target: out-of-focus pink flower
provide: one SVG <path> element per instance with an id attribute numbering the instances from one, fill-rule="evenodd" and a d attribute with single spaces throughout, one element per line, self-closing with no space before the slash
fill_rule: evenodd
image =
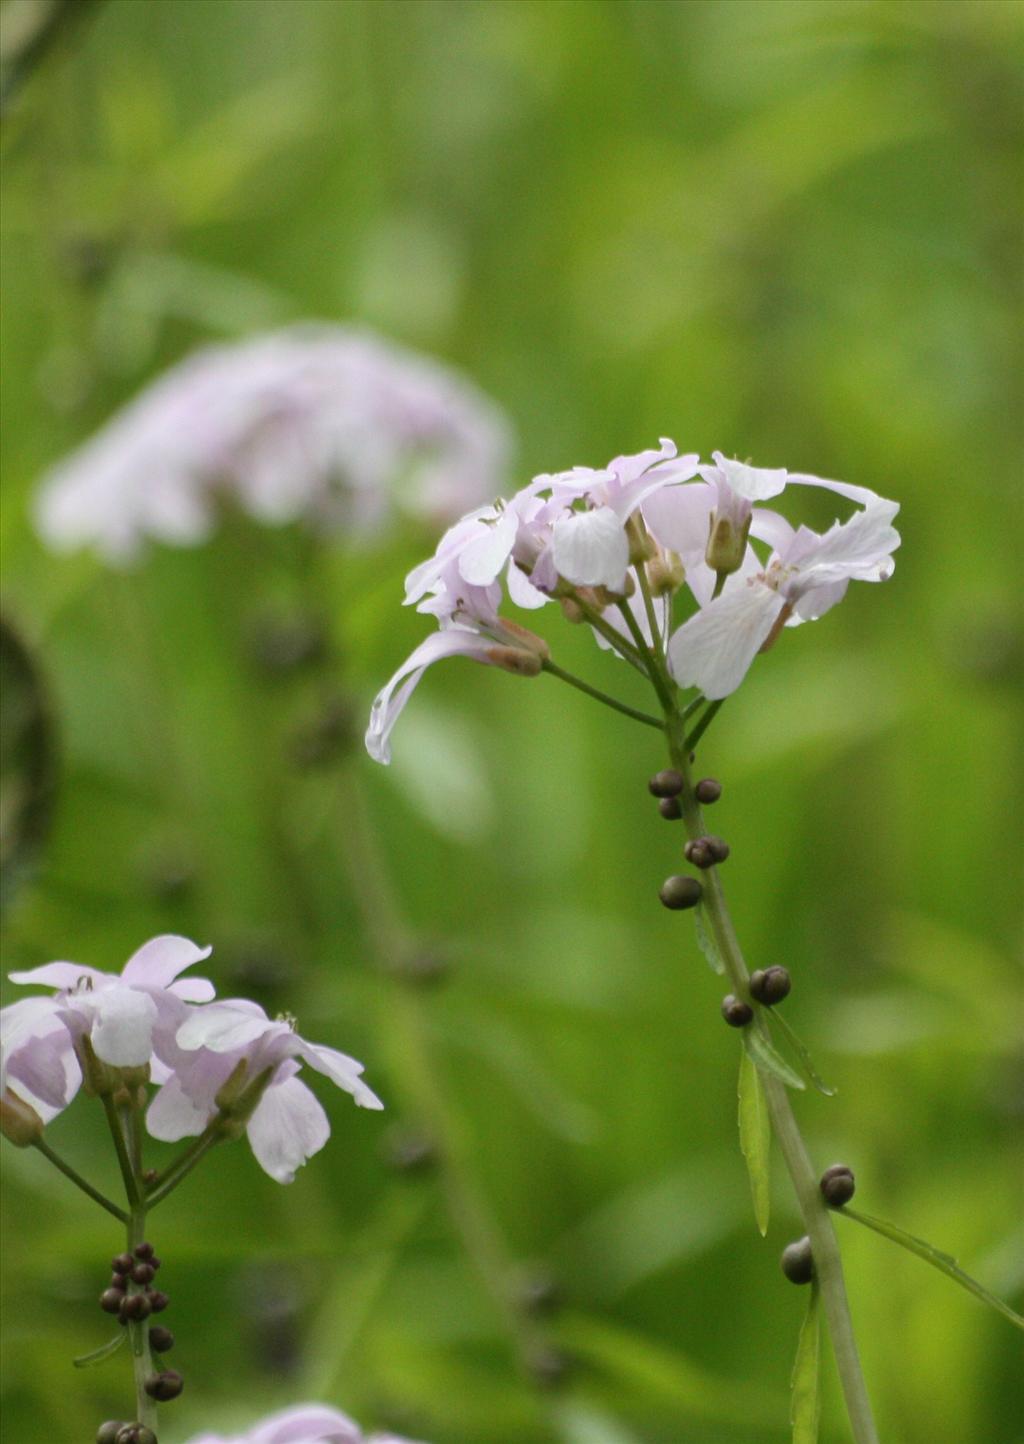
<path id="1" fill-rule="evenodd" d="M 187 1444 L 418 1444 L 414 1441 L 390 1434 L 363 1435 L 356 1424 L 346 1416 L 326 1406 L 307 1404 L 287 1409 L 266 1418 L 243 1434 L 231 1435 L 204 1433 L 191 1439 Z"/>
<path id="2" fill-rule="evenodd" d="M 381 1109 L 383 1104 L 361 1079 L 362 1064 L 327 1046 L 309 1043 L 296 1032 L 291 1021 L 270 1019 L 257 1004 L 244 1000 L 230 1000 L 192 1009 L 176 1031 L 170 1076 L 160 1089 L 147 1112 L 147 1128 L 153 1136 L 169 1142 L 201 1133 L 223 1102 L 226 1085 L 231 1091 L 231 1101 L 238 1100 L 250 1086 L 256 1085 L 258 1100 L 244 1122 L 253 1153 L 266 1172 L 280 1183 L 292 1183 L 296 1170 L 325 1145 L 331 1129 L 325 1113 L 312 1092 L 297 1077 L 302 1062 L 326 1076 L 364 1108 Z"/>
<path id="3" fill-rule="evenodd" d="M 673 634 L 667 651 L 674 678 L 683 686 L 697 686 L 708 699 L 722 699 L 738 687 L 758 651 L 770 641 L 782 625 L 792 626 L 820 617 L 843 597 L 850 580 L 884 581 L 893 573 L 892 553 L 901 541 L 892 523 L 900 508 L 897 503 L 876 498 L 846 522 L 834 524 L 822 537 L 804 526 L 795 531 L 780 515 L 763 512 L 758 530 L 775 548 L 764 569 L 731 577 L 721 594 L 702 608 Z"/>
<path id="4" fill-rule="evenodd" d="M 45 542 L 60 550 L 92 545 L 108 562 L 123 563 L 137 556 L 148 539 L 186 547 L 204 542 L 215 525 L 219 495 L 261 520 L 274 525 L 300 519 L 361 536 L 379 529 L 399 510 L 440 523 L 499 493 L 511 448 L 511 430 L 501 411 L 471 383 L 439 363 L 366 332 L 324 324 L 304 324 L 239 343 L 204 347 L 157 379 L 91 439 L 44 477 L 36 505 L 36 523 Z"/>
<path id="5" fill-rule="evenodd" d="M 210 954 L 183 937 L 164 935 L 150 940 L 133 954 L 119 976 L 65 960 L 9 975 L 17 984 L 39 984 L 56 990 L 51 996 L 26 998 L 4 1009 L 0 1018 L 3 1041 L 3 1082 L 19 1093 L 22 1087 L 54 1113 L 68 1105 L 82 1080 L 74 1049 L 82 1038 L 88 1038 L 98 1059 L 115 1067 L 160 1066 L 160 1038 L 183 1022 L 189 1004 L 213 999 L 213 984 L 202 978 L 181 979 L 178 975 Z"/>

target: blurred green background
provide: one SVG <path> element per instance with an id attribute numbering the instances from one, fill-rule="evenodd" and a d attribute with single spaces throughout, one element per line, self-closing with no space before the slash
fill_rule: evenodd
<path id="1" fill-rule="evenodd" d="M 777 1252 L 799 1230 L 781 1172 L 768 1241 L 756 1235 L 735 1134 L 736 1040 L 716 1018 L 720 986 L 699 956 L 688 920 L 657 907 L 657 885 L 678 863 L 679 834 L 657 818 L 643 783 L 661 761 L 657 739 L 545 678 L 529 684 L 457 661 L 431 672 L 396 732 L 393 769 L 302 744 L 344 696 L 357 714 L 428 627 L 399 605 L 403 572 L 435 542 L 411 529 L 355 553 L 339 543 L 312 563 L 299 535 L 232 524 L 195 552 L 159 548 L 128 574 L 45 553 L 26 516 L 38 475 L 190 346 L 307 316 L 363 322 L 463 367 L 511 413 L 521 441 L 516 484 L 533 474 L 652 445 L 658 437 L 868 485 L 901 501 L 904 544 L 890 585 L 852 589 L 846 605 L 762 659 L 703 744 L 700 768 L 725 782 L 714 823 L 733 845 L 726 883 L 751 963 L 786 962 L 796 981 L 788 1011 L 840 1093 L 797 1103 L 817 1163 L 851 1162 L 863 1206 L 934 1240 L 994 1289 L 1021 1303 L 1019 864 L 1021 755 L 1013 727 L 1024 661 L 1014 616 L 1020 593 L 1019 191 L 1022 9 L 1017 3 L 455 0 L 105 0 L 49 48 L 4 119 L 2 601 L 42 672 L 59 755 L 52 771 L 32 697 L 11 773 L 53 791 L 53 824 L 5 911 L 5 971 L 62 956 L 114 970 L 146 936 L 171 929 L 213 944 L 218 989 L 296 1012 L 305 1035 L 358 1055 L 390 1110 L 369 1116 L 328 1092 L 331 1144 L 284 1189 L 237 1146 L 189 1180 L 154 1222 L 187 1393 L 164 1413 L 162 1444 L 312 1395 L 436 1444 L 774 1444 L 787 1438 L 787 1382 L 803 1300 L 777 1273 Z M 127 1404 L 126 1360 L 76 1372 L 69 1361 L 106 1337 L 95 1302 L 118 1231 L 37 1157 L 4 1146 L 4 1440 L 81 1443 Z M 909 1255 L 839 1220 L 855 1316 L 885 1444 L 1012 1444 L 1021 1434 L 1018 1336 Z M 382 975 L 345 866 L 358 787 L 412 929 L 451 967 L 429 990 Z M 529 1323 L 532 1348 L 566 1350 L 577 1362 L 561 1385 L 538 1390 L 521 1375 L 509 1326 L 464 1250 L 459 1219 L 480 1204 L 523 1278 L 558 1277 L 563 1307 Z M 324 660 L 278 676 L 253 657 L 261 625 L 313 611 L 330 633 Z M 540 620 L 562 664 L 639 701 L 622 669 L 551 611 Z M 84 1098 L 50 1130 L 57 1147 L 114 1186 L 95 1110 Z M 446 1130 L 459 1174 L 389 1166 L 425 1112 Z M 823 1440 L 847 1438 L 830 1363 Z M 31 4 L 7 0 L 5 25 L 32 23 Z"/>

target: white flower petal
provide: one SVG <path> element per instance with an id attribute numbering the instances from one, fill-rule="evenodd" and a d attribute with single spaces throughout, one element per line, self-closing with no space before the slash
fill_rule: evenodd
<path id="1" fill-rule="evenodd" d="M 255 1157 L 265 1171 L 278 1182 L 285 1184 L 294 1181 L 295 1171 L 325 1145 L 330 1133 L 330 1126 L 324 1110 L 305 1084 L 295 1077 L 269 1085 L 247 1125 L 247 1132 Z"/>
<path id="2" fill-rule="evenodd" d="M 717 451 L 712 454 L 716 464 L 730 487 L 740 496 L 752 502 L 768 499 L 781 493 L 787 484 L 788 473 L 785 468 L 775 469 L 756 468 L 727 457 Z"/>
<path id="3" fill-rule="evenodd" d="M 900 544 L 901 538 L 891 523 L 900 509 L 897 503 L 882 500 L 872 504 L 843 523 L 836 523 L 816 542 L 806 547 L 798 559 L 799 575 L 794 588 L 784 589 L 795 598 L 809 589 L 851 578 L 874 581 L 886 580 L 893 568 L 891 554 Z"/>
<path id="4" fill-rule="evenodd" d="M 463 580 L 472 585 L 487 586 L 497 578 L 505 564 L 515 543 L 519 522 L 517 515 L 509 508 L 498 514 L 494 521 L 478 523 L 475 537 L 463 547 L 459 555 L 458 568 Z"/>
<path id="5" fill-rule="evenodd" d="M 265 1419 L 247 1436 L 243 1444 L 363 1444 L 363 1435 L 353 1420 L 333 1409 L 322 1405 L 306 1404 L 287 1409 Z"/>
<path id="6" fill-rule="evenodd" d="M 94 987 L 108 985 L 113 979 L 114 975 L 106 974 L 96 969 L 72 962 L 59 961 L 49 963 L 33 969 L 13 972 L 8 975 L 11 981 L 21 985 L 38 984 L 61 990 L 73 990 L 84 979 L 91 981 Z"/>
<path id="7" fill-rule="evenodd" d="M 546 604 L 550 599 L 545 593 L 535 586 L 514 561 L 510 561 L 507 572 L 507 583 L 509 596 L 513 603 L 525 609 L 536 609 Z"/>
<path id="8" fill-rule="evenodd" d="M 176 1076 L 172 1076 L 157 1092 L 146 1113 L 146 1127 L 151 1136 L 162 1141 L 173 1142 L 202 1133 L 210 1117 L 211 1109 L 197 1104 L 185 1092 L 180 1081 Z"/>
<path id="9" fill-rule="evenodd" d="M 729 695 L 741 682 L 759 649 L 767 638 L 784 603 L 779 595 L 761 583 L 744 580 L 740 585 L 727 590 L 686 622 L 673 636 L 669 644 L 669 660 L 674 677 L 681 686 L 697 686 L 708 699 L 717 700 Z"/>
<path id="10" fill-rule="evenodd" d="M 358 1106 L 374 1110 L 383 1109 L 384 1104 L 360 1078 L 364 1070 L 362 1064 L 338 1051 L 323 1045 L 310 1044 L 301 1039 L 300 1056 L 315 1069 L 331 1079 L 336 1085 L 352 1095 Z"/>
<path id="11" fill-rule="evenodd" d="M 494 641 L 467 629 L 452 627 L 430 636 L 411 653 L 374 700 L 365 740 L 367 750 L 373 759 L 385 765 L 390 762 L 390 734 L 404 707 L 427 667 L 441 658 L 457 655 L 472 656 L 476 661 L 487 662 L 487 655 L 495 646 Z"/>
<path id="12" fill-rule="evenodd" d="M 165 988 L 175 980 L 180 973 L 195 963 L 206 959 L 213 952 L 211 947 L 202 948 L 184 937 L 169 934 L 154 937 L 140 947 L 127 962 L 121 974 L 124 981 L 156 988 Z"/>
<path id="13" fill-rule="evenodd" d="M 152 1029 L 157 1017 L 157 1005 L 147 993 L 129 986 L 114 986 L 97 992 L 92 1008 L 94 1019 L 90 1037 L 96 1056 L 115 1067 L 141 1066 L 149 1062 L 152 1051 Z"/>
<path id="14" fill-rule="evenodd" d="M 594 510 L 573 514 L 556 522 L 553 529 L 552 552 L 555 566 L 560 576 L 577 585 L 603 585 L 615 590 L 621 588 L 629 562 L 629 545 L 622 523 L 610 507 L 601 507 Z"/>
<path id="15" fill-rule="evenodd" d="M 243 1008 L 231 1003 L 212 1003 L 195 1009 L 176 1033 L 175 1040 L 178 1046 L 187 1051 L 206 1048 L 213 1052 L 221 1053 L 243 1048 L 262 1037 L 273 1025 L 261 1008 L 252 1003 Z"/>

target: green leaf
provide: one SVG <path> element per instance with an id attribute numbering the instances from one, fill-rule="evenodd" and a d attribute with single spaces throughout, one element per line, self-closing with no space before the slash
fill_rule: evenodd
<path id="1" fill-rule="evenodd" d="M 915 1236 L 888 1222 L 852 1209 L 848 1205 L 835 1211 L 858 1222 L 893 1241 L 927 1262 L 1006 1318 L 1018 1328 L 1024 1330 L 1024 1317 L 1018 1314 L 1008 1305 L 963 1271 L 953 1257 Z"/>
<path id="2" fill-rule="evenodd" d="M 741 1053 L 738 1088 L 738 1119 L 741 1151 L 747 1166 L 757 1226 L 762 1236 L 767 1234 L 770 1211 L 770 1159 L 771 1127 L 767 1104 L 759 1072 L 747 1049 Z"/>
<path id="3" fill-rule="evenodd" d="M 108 1342 L 97 1349 L 85 1355 L 73 1359 L 74 1368 L 83 1368 L 101 1362 L 116 1353 L 127 1337 L 127 1330 L 123 1329 Z"/>
<path id="4" fill-rule="evenodd" d="M 743 1029 L 743 1040 L 746 1051 L 758 1068 L 773 1075 L 787 1086 L 800 1091 L 805 1091 L 805 1082 L 785 1061 L 768 1041 L 752 1025 Z"/>
<path id="5" fill-rule="evenodd" d="M 715 940 L 706 922 L 703 907 L 699 905 L 694 911 L 694 919 L 698 946 L 714 972 L 719 975 L 724 975 L 726 970 Z"/>
<path id="6" fill-rule="evenodd" d="M 825 1083 L 815 1069 L 809 1052 L 788 1021 L 781 1014 L 773 1009 L 770 1014 L 772 1022 L 779 1026 L 787 1041 L 798 1057 L 801 1065 L 808 1079 L 817 1090 L 827 1097 L 835 1097 L 836 1090 Z"/>
<path id="7" fill-rule="evenodd" d="M 817 1444 L 819 1433 L 820 1407 L 820 1354 L 819 1287 L 816 1279 L 811 1284 L 807 1309 L 800 1331 L 791 1382 L 791 1400 L 790 1417 L 792 1428 L 792 1444 Z"/>

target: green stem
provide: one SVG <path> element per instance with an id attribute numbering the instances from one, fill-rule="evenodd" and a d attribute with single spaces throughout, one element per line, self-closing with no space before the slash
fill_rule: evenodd
<path id="1" fill-rule="evenodd" d="M 158 1420 L 157 1404 L 145 1391 L 146 1380 L 155 1372 L 149 1341 L 149 1319 L 129 1321 L 127 1326 L 132 1354 L 135 1395 L 136 1422 L 143 1424 L 155 1431 Z M 137 1203 L 132 1209 L 127 1226 L 127 1248 L 130 1253 L 145 1237 L 145 1228 L 147 1209 L 145 1203 Z M 143 1292 L 143 1288 L 139 1286 L 130 1292 Z"/>
<path id="2" fill-rule="evenodd" d="M 620 632 L 604 619 L 602 614 L 575 593 L 572 598 L 580 608 L 586 620 L 593 629 L 599 633 L 620 656 L 643 675 L 648 676 L 646 664 L 637 648 Z"/>
<path id="3" fill-rule="evenodd" d="M 221 1140 L 222 1135 L 217 1127 L 209 1125 L 206 1130 L 187 1147 L 158 1177 L 150 1187 L 145 1199 L 146 1209 L 151 1210 L 164 1200 L 186 1177 L 211 1147 Z"/>
<path id="4" fill-rule="evenodd" d="M 803 1221 L 811 1242 L 815 1267 L 855 1444 L 879 1444 L 862 1371 L 846 1291 L 839 1248 L 828 1209 L 821 1195 L 818 1176 L 808 1155 L 784 1085 L 772 1076 L 761 1075 L 775 1134 L 792 1182 Z M 717 867 L 703 873 L 703 905 L 734 992 L 749 1000 L 749 976 L 727 907 Z M 686 829 L 692 839 L 706 833 L 699 804 L 694 796 L 689 773 L 689 744 L 680 712 L 674 707 L 666 718 L 672 764 L 686 780 L 681 799 Z M 752 1025 L 767 1034 L 767 1025 L 759 1007 Z"/>
<path id="5" fill-rule="evenodd" d="M 720 699 L 711 703 L 695 725 L 692 731 L 685 739 L 685 749 L 688 755 L 694 748 L 712 722 L 723 704 L 724 699 Z"/>
<path id="6" fill-rule="evenodd" d="M 63 1160 L 43 1139 L 39 1138 L 34 1141 L 32 1145 L 83 1192 L 116 1218 L 123 1223 L 128 1223 L 128 1214 L 90 1184 L 70 1165 Z"/>
<path id="7" fill-rule="evenodd" d="M 136 1209 L 141 1204 L 141 1186 L 130 1157 L 121 1118 L 118 1109 L 109 1093 L 105 1093 L 102 1097 L 103 1104 L 118 1160 L 127 1197 L 131 1209 Z"/>
<path id="8" fill-rule="evenodd" d="M 657 718 L 629 706 L 621 702 L 565 670 L 548 659 L 543 662 L 543 670 L 565 682 L 609 707 L 635 720 L 663 732 L 665 723 Z"/>

